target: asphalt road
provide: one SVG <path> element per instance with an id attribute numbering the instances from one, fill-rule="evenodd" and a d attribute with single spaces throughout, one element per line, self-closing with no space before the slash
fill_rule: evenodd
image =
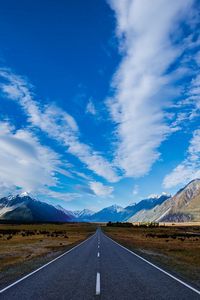
<path id="1" fill-rule="evenodd" d="M 94 299 L 119 300 L 152 299 L 157 300 L 162 299 L 177 300 L 188 299 L 186 300 L 200 299 L 200 292 L 194 290 L 159 270 L 145 261 L 134 255 L 107 237 L 98 229 L 96 233 L 90 238 L 61 257 L 34 273 L 8 288 L 0 291 L 0 299 L 7 300 L 38 300 L 42 299 L 49 300 L 59 300 L 66 299 L 87 300 Z"/>

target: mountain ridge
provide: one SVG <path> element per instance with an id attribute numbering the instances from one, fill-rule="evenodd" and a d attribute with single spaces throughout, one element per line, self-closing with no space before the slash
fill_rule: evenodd
<path id="1" fill-rule="evenodd" d="M 161 205 L 156 206 L 152 209 L 148 211 L 143 209 L 129 219 L 130 222 L 175 222 L 196 221 L 200 221 L 200 179 L 196 179 L 189 182 L 185 187 L 181 189 L 172 197 L 163 202 Z"/>
<path id="2" fill-rule="evenodd" d="M 56 209 L 53 205 L 48 204 L 48 203 L 37 200 L 29 196 L 25 195 L 19 196 L 21 195 L 17 195 L 12 197 L 4 197 L 0 199 L 0 219 L 3 220 L 24 221 L 28 222 L 35 221 L 41 222 L 39 221 L 66 222 L 71 220 L 71 216 L 68 215 L 60 210 Z"/>
<path id="3" fill-rule="evenodd" d="M 200 221 L 200 179 L 195 179 L 190 182 L 173 196 L 163 193 L 160 195 L 151 195 L 136 203 L 123 207 L 116 204 L 106 207 L 96 212 L 86 209 L 74 211 L 68 210 L 59 205 L 54 205 L 32 198 L 29 193 L 24 193 L 14 196 L 10 195 L 0 199 L 0 220 L 23 221 L 72 222 L 106 222 L 110 221 L 114 222 L 118 221 L 123 222 L 169 222 Z"/>

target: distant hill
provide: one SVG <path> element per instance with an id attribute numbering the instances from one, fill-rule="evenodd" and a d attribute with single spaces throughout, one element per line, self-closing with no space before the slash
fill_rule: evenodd
<path id="1" fill-rule="evenodd" d="M 115 204 L 115 205 L 110 206 L 103 209 L 91 215 L 88 219 L 92 222 L 105 222 L 110 221 L 115 222 L 117 221 L 122 222 L 126 221 L 135 214 L 139 211 L 143 209 L 150 209 L 154 207 L 159 204 L 163 203 L 164 201 L 170 197 L 169 195 L 162 193 L 164 194 L 159 195 L 155 195 L 150 197 L 146 199 L 144 199 L 137 203 L 132 205 L 130 205 L 124 208 Z"/>
<path id="2" fill-rule="evenodd" d="M 52 205 L 34 199 L 25 193 L 20 195 L 14 196 L 5 197 L 0 199 L 0 220 L 24 221 L 27 222 L 65 222 L 72 220 L 72 216 L 58 209 Z"/>
<path id="3" fill-rule="evenodd" d="M 149 198 L 144 199 L 137 203 L 132 205 L 125 207 L 124 213 L 122 216 L 123 221 L 125 221 L 129 219 L 135 215 L 138 212 L 145 209 L 145 210 L 149 210 L 155 207 L 156 206 L 161 204 L 169 198 L 171 196 L 165 193 L 160 194 L 162 195 L 154 195 L 147 197 Z"/>
<path id="4" fill-rule="evenodd" d="M 94 211 L 88 209 L 85 209 L 76 211 L 73 212 L 76 219 L 82 221 L 89 221 L 91 218 L 95 213 Z"/>
<path id="5" fill-rule="evenodd" d="M 115 204 L 115 205 L 110 206 L 103 209 L 93 214 L 89 219 L 92 222 L 106 222 L 110 221 L 114 222 L 122 220 L 121 219 L 121 217 L 124 211 L 124 208 Z"/>
<path id="6" fill-rule="evenodd" d="M 150 210 L 145 209 L 141 210 L 129 219 L 130 222 L 145 222 L 149 221 L 164 222 L 175 222 L 196 221 L 200 221 L 200 179 L 195 179 L 188 184 L 182 189 L 179 191 L 172 197 L 163 202 L 162 204 L 157 206 Z"/>

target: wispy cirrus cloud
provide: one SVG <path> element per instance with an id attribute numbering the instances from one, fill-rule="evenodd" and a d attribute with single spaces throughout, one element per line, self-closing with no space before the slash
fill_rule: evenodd
<path id="1" fill-rule="evenodd" d="M 134 185 L 132 193 L 133 195 L 137 195 L 139 192 L 139 185 Z"/>
<path id="2" fill-rule="evenodd" d="M 110 196 L 113 192 L 114 191 L 114 187 L 106 185 L 100 182 L 94 181 L 89 181 L 87 185 L 76 185 L 76 189 L 86 194 L 91 196 L 104 197 Z"/>
<path id="3" fill-rule="evenodd" d="M 111 195 L 114 190 L 115 189 L 111 186 L 108 186 L 101 183 L 102 182 L 91 181 L 89 184 L 89 186 L 92 192 L 97 196 L 107 196 Z"/>
<path id="4" fill-rule="evenodd" d="M 121 61 L 112 81 L 112 96 L 106 101 L 114 124 L 108 124 L 114 127 L 115 144 L 109 144 L 114 160 L 109 159 L 111 151 L 104 153 L 96 151 L 92 145 L 82 139 L 81 132 L 75 119 L 65 111 L 54 104 L 45 105 L 37 97 L 34 92 L 34 88 L 26 78 L 16 75 L 9 69 L 0 69 L 0 75 L 1 79 L 0 88 L 6 96 L 20 105 L 25 112 L 28 122 L 29 130 L 25 130 L 42 146 L 39 140 L 30 132 L 31 128 L 36 132 L 42 131 L 51 139 L 59 143 L 66 151 L 79 159 L 82 163 L 81 168 L 68 170 L 54 164 L 51 172 L 58 172 L 64 175 L 84 182 L 84 184 L 76 187 L 84 192 L 99 196 L 107 196 L 112 194 L 113 187 L 99 182 L 94 179 L 90 171 L 112 183 L 116 182 L 123 177 L 140 177 L 148 173 L 154 163 L 160 156 L 159 148 L 163 141 L 172 133 L 177 130 L 181 130 L 185 120 L 192 120 L 199 115 L 199 78 L 196 66 L 199 62 L 199 55 L 194 56 L 194 65 L 190 66 L 191 52 L 187 59 L 187 50 L 192 51 L 199 45 L 197 39 L 191 34 L 185 38 L 191 27 L 196 25 L 195 21 L 191 21 L 193 13 L 193 0 L 179 0 L 175 1 L 153 0 L 153 2 L 146 0 L 127 0 L 121 1 L 109 0 L 110 5 L 116 16 L 116 32 L 119 42 L 119 51 L 121 55 Z M 99 115 L 91 98 L 86 106 L 86 112 L 96 117 Z M 54 186 L 56 180 L 55 176 L 50 176 L 48 183 L 47 176 L 43 183 L 51 187 L 50 180 Z M 185 88 L 185 82 L 182 78 L 189 77 L 190 84 Z M 180 27 L 180 23 L 184 24 L 185 31 L 183 35 Z M 50 197 L 57 197 L 58 193 L 52 191 Z M 71 195 L 65 194 L 63 198 L 70 199 Z M 138 187 L 136 186 L 132 193 L 136 194 Z M 86 168 L 87 175 L 80 171 Z"/>
<path id="5" fill-rule="evenodd" d="M 13 192 L 19 189 L 26 191 L 33 192 L 42 190 L 42 189 L 58 185 L 56 173 L 62 169 L 62 163 L 58 154 L 51 149 L 41 144 L 37 138 L 32 133 L 25 129 L 17 130 L 12 126 L 6 122 L 1 122 L 0 125 L 0 185 L 1 195 Z"/>
<path id="6" fill-rule="evenodd" d="M 73 117 L 55 105 L 42 106 L 35 100 L 35 96 L 32 91 L 32 86 L 23 78 L 6 69 L 0 69 L 0 75 L 4 80 L 6 82 L 1 83 L 1 89 L 7 97 L 16 101 L 21 105 L 28 117 L 28 121 L 34 126 L 39 128 L 51 138 L 57 141 L 66 147 L 69 153 L 79 158 L 82 163 L 84 163 L 89 170 L 111 182 L 116 182 L 119 178 L 111 163 L 104 158 L 101 154 L 94 150 L 88 145 L 80 142 L 80 134 L 78 126 Z"/>
<path id="7" fill-rule="evenodd" d="M 86 113 L 88 113 L 95 116 L 97 113 L 95 106 L 92 100 L 93 99 L 89 99 L 89 100 L 86 107 Z"/>
<path id="8" fill-rule="evenodd" d="M 108 1 L 116 16 L 117 28 L 117 35 L 119 39 L 122 61 L 113 79 L 112 85 L 114 94 L 107 102 L 112 118 L 117 125 L 116 136 L 118 143 L 116 154 L 115 164 L 124 171 L 124 176 L 137 177 L 147 174 L 155 161 L 159 158 L 160 154 L 158 149 L 162 142 L 173 132 L 180 128 L 174 127 L 172 121 L 168 119 L 166 112 L 167 108 L 172 104 L 174 99 L 178 98 L 181 94 L 182 89 L 175 83 L 186 75 L 182 65 L 175 66 L 176 60 L 180 58 L 192 42 L 191 40 L 181 41 L 182 34 L 179 25 L 184 22 L 188 29 L 190 26 L 190 22 L 194 25 L 191 21 L 193 0 L 163 1 L 157 0 L 151 1 L 131 0 L 119 1 L 111 0 Z"/>
<path id="9" fill-rule="evenodd" d="M 180 184 L 185 184 L 194 179 L 199 178 L 200 178 L 200 167 L 199 169 L 200 163 L 200 129 L 198 129 L 194 131 L 193 136 L 190 142 L 189 147 L 187 151 L 187 155 L 186 159 L 174 168 L 170 174 L 166 175 L 163 181 L 163 186 L 166 188 L 170 188 L 175 187 Z"/>
<path id="10" fill-rule="evenodd" d="M 197 56 L 198 58 L 200 51 L 197 51 L 193 64 L 193 75 L 191 81 L 190 81 L 188 86 L 185 91 L 183 99 L 182 99 L 178 102 L 176 106 L 180 111 L 177 112 L 177 115 L 175 120 L 173 124 L 173 126 L 186 125 L 188 125 L 190 120 L 191 121 L 197 119 L 200 115 L 200 76 L 199 72 L 200 62 L 196 57 Z M 199 39 L 199 48 L 200 46 L 200 37 Z M 189 72 L 191 73 L 190 69 Z"/>
<path id="11" fill-rule="evenodd" d="M 61 191 L 56 191 L 49 189 L 45 189 L 40 193 L 43 198 L 50 199 L 54 200 L 54 199 L 58 200 L 62 200 L 63 201 L 68 202 L 81 197 L 81 194 L 79 193 L 73 193 Z"/>

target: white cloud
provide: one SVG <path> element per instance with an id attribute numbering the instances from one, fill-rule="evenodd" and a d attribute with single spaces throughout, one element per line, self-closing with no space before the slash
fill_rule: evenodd
<path id="1" fill-rule="evenodd" d="M 132 195 L 137 195 L 139 192 L 139 186 L 138 185 L 134 185 L 132 193 L 134 194 Z"/>
<path id="2" fill-rule="evenodd" d="M 135 177 L 144 175 L 149 171 L 152 165 L 160 156 L 158 149 L 163 140 L 172 132 L 178 130 L 178 128 L 172 128 L 166 123 L 165 112 L 166 107 L 170 104 L 169 100 L 176 96 L 181 91 L 173 88 L 174 74 L 167 73 L 170 66 L 180 55 L 184 49 L 183 43 L 179 43 L 177 38 L 181 36 L 178 25 L 180 21 L 185 21 L 190 14 L 191 8 L 193 1 L 189 0 L 184 1 L 180 0 L 174 1 L 156 0 L 152 1 L 146 0 L 131 0 L 119 1 L 111 0 L 109 2 L 116 15 L 117 25 L 117 34 L 120 41 L 122 61 L 114 77 L 113 82 L 114 96 L 107 101 L 112 117 L 117 125 L 116 135 L 118 140 L 118 148 L 116 154 L 115 164 L 124 171 L 125 176 L 131 176 Z M 175 72 L 179 74 L 179 80 L 181 72 Z"/>
<path id="3" fill-rule="evenodd" d="M 189 92 L 189 97 L 188 99 L 192 100 L 194 102 L 196 109 L 200 110 L 200 74 L 199 74 L 192 80 L 191 85 Z"/>
<path id="4" fill-rule="evenodd" d="M 185 98 L 177 103 L 177 105 L 176 105 L 179 110 L 177 113 L 175 120 L 172 123 L 172 127 L 180 129 L 187 126 L 187 128 L 190 124 L 190 121 L 192 121 L 200 116 L 200 74 L 195 75 L 197 76 L 194 76 L 189 85 L 186 92 L 184 93 Z M 197 64 L 198 72 L 199 73 L 199 67 Z"/>
<path id="5" fill-rule="evenodd" d="M 36 127 L 64 146 L 67 152 L 77 157 L 89 170 L 111 182 L 116 182 L 122 178 L 117 173 L 118 169 L 123 176 L 136 177 L 142 176 L 148 173 L 152 165 L 160 157 L 159 147 L 164 140 L 174 131 L 181 129 L 180 125 L 188 117 L 188 113 L 175 114 L 167 111 L 168 106 L 172 107 L 173 97 L 180 96 L 180 87 L 172 85 L 188 74 L 188 70 L 183 64 L 170 73 L 169 70 L 171 66 L 183 53 L 189 43 L 194 46 L 192 36 L 179 43 L 181 36 L 179 28 L 179 21 L 186 22 L 191 16 L 191 9 L 193 0 L 168 0 L 128 0 L 120 1 L 110 0 L 109 2 L 116 15 L 117 25 L 117 33 L 119 40 L 122 60 L 112 82 L 113 96 L 107 101 L 112 118 L 116 124 L 115 131 L 116 142 L 113 162 L 106 159 L 103 154 L 96 151 L 91 146 L 81 142 L 81 134 L 77 124 L 73 117 L 55 105 L 42 106 L 41 101 L 37 101 L 32 87 L 25 78 L 16 75 L 7 69 L 0 69 L 0 75 L 3 79 L 0 87 L 7 96 L 20 104 L 26 114 L 31 126 Z M 90 99 L 85 111 L 93 115 L 97 113 L 93 103 Z M 71 176 L 77 172 L 64 170 L 63 174 Z M 196 111 L 192 111 L 189 118 L 196 116 Z M 195 90 L 188 96 L 196 97 Z"/>
<path id="6" fill-rule="evenodd" d="M 26 130 L 16 130 L 7 123 L 1 121 L 0 126 L 0 190 L 2 195 L 13 192 L 17 188 L 30 192 L 37 191 L 46 187 L 57 185 L 56 173 L 58 168 L 61 168 L 61 164 L 58 154 L 51 150 L 51 149 L 40 144 L 39 140 L 28 131 Z"/>
<path id="7" fill-rule="evenodd" d="M 171 188 L 176 186 L 180 184 L 185 184 L 194 179 L 199 178 L 200 178 L 200 167 L 199 169 L 200 163 L 200 129 L 196 129 L 198 130 L 195 130 L 188 149 L 187 154 L 187 158 L 182 162 L 169 174 L 164 178 L 163 185 L 166 188 Z"/>
<path id="8" fill-rule="evenodd" d="M 90 99 L 86 107 L 86 113 L 93 114 L 91 115 L 96 115 L 97 113 L 96 109 L 94 105 L 94 104 L 91 99 Z"/>
<path id="9" fill-rule="evenodd" d="M 90 188 L 93 192 L 95 195 L 100 196 L 107 196 L 111 195 L 114 189 L 112 186 L 108 186 L 104 185 L 100 182 L 93 181 L 89 183 Z"/>
<path id="10" fill-rule="evenodd" d="M 80 178 L 84 180 L 85 181 L 90 181 L 92 179 L 91 176 L 89 176 L 81 172 L 74 170 L 71 172 L 79 177 L 80 180 Z"/>
<path id="11" fill-rule="evenodd" d="M 199 50 L 195 56 L 195 59 L 198 65 L 200 65 L 200 52 Z"/>
<path id="12" fill-rule="evenodd" d="M 0 69 L 0 75 L 6 82 L 2 83 L 0 87 L 7 96 L 8 97 L 16 101 L 21 105 L 28 117 L 29 122 L 34 126 L 39 128 L 46 133 L 47 133 L 50 138 L 54 139 L 65 146 L 68 152 L 77 157 L 92 171 L 98 175 L 103 177 L 113 183 L 119 179 L 111 163 L 104 158 L 101 154 L 93 150 L 90 146 L 80 142 L 79 137 L 80 133 L 77 125 L 73 117 L 56 106 L 54 105 L 43 107 L 34 99 L 34 95 L 32 92 L 32 86 L 27 83 L 25 79 L 12 73 L 11 71 L 4 69 Z"/>
<path id="13" fill-rule="evenodd" d="M 70 201 L 75 199 L 81 197 L 81 195 L 77 193 L 61 192 L 63 191 L 57 192 L 59 191 L 55 191 L 48 189 L 49 190 L 44 190 L 43 193 L 41 193 L 42 196 L 48 199 L 52 199 L 61 200 L 66 202 L 70 202 Z"/>

